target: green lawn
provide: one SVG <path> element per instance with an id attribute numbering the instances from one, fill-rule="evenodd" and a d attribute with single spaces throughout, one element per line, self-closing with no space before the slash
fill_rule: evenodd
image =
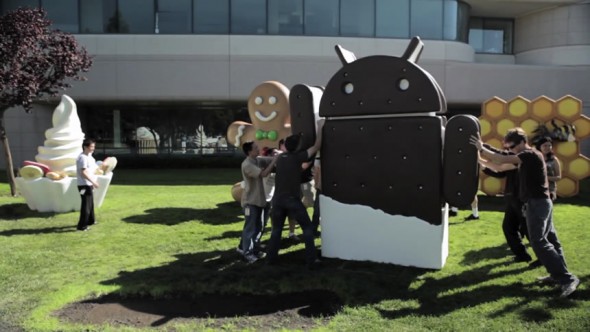
<path id="1" fill-rule="evenodd" d="M 436 271 L 382 264 L 325 259 L 322 268 L 317 271 L 304 270 L 303 244 L 290 245 L 281 252 L 283 264 L 269 267 L 260 262 L 250 265 L 243 263 L 235 252 L 243 221 L 240 208 L 231 198 L 230 187 L 241 178 L 238 169 L 160 170 L 117 170 L 103 206 L 97 210 L 98 225 L 88 232 L 75 232 L 78 213 L 53 214 L 30 211 L 21 197 L 10 197 L 7 183 L 0 183 L 0 247 L 3 251 L 0 261 L 0 330 L 20 329 L 28 331 L 137 330 L 126 326 L 85 325 L 62 322 L 52 313 L 74 302 L 114 294 L 132 298 L 198 298 L 205 295 L 280 295 L 303 291 L 324 291 L 337 297 L 344 306 L 334 315 L 318 321 L 313 329 L 335 331 L 475 331 L 555 331 L 590 331 L 590 180 L 582 181 L 580 196 L 570 199 L 561 199 L 555 207 L 554 218 L 570 270 L 581 278 L 581 285 L 570 299 L 559 299 L 557 289 L 537 284 L 534 278 L 546 274 L 543 268 L 531 269 L 524 263 L 513 263 L 501 231 L 502 199 L 480 196 L 481 220 L 462 222 L 471 211 L 461 210 L 459 216 L 451 219 L 449 253 L 445 268 Z M 263 326 L 257 317 L 246 315 L 227 320 L 221 327 L 213 318 L 166 324 L 145 329 L 188 331 L 209 329 L 244 330 L 277 330 L 281 326 Z"/>

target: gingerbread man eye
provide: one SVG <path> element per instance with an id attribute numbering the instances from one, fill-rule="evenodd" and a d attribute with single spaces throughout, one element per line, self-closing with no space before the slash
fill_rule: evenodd
<path id="1" fill-rule="evenodd" d="M 268 101 L 270 105 L 272 105 L 276 104 L 277 100 L 277 98 L 273 96 L 271 96 Z"/>
<path id="2" fill-rule="evenodd" d="M 352 94 L 354 90 L 354 85 L 351 83 L 349 82 L 345 84 L 343 88 L 344 93 L 348 95 Z"/>
<path id="3" fill-rule="evenodd" d="M 399 89 L 403 91 L 405 91 L 409 89 L 410 83 L 408 79 L 402 78 L 404 79 L 399 80 L 398 85 Z"/>
<path id="4" fill-rule="evenodd" d="M 254 100 L 254 103 L 257 105 L 261 105 L 263 102 L 263 98 L 258 96 L 258 98 L 257 96 Z"/>

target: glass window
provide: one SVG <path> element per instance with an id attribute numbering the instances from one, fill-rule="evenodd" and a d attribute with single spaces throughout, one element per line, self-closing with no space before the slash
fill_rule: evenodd
<path id="1" fill-rule="evenodd" d="M 163 34 L 184 34 L 191 33 L 192 29 L 191 20 L 191 0 L 158 0 L 156 14 L 155 18 L 156 22 L 155 32 Z"/>
<path id="2" fill-rule="evenodd" d="M 227 34 L 229 31 L 229 0 L 194 0 L 193 4 L 194 32 L 204 34 Z"/>
<path id="3" fill-rule="evenodd" d="M 274 35 L 303 35 L 303 0 L 268 0 L 268 33 Z"/>
<path id="4" fill-rule="evenodd" d="M 374 0 L 341 0 L 340 25 L 340 34 L 344 36 L 353 36 L 372 37 L 375 33 L 375 5 Z"/>
<path id="5" fill-rule="evenodd" d="M 52 28 L 71 33 L 78 33 L 78 0 L 42 0 L 42 7 L 46 10 L 48 19 L 52 21 Z"/>
<path id="6" fill-rule="evenodd" d="M 474 18 L 470 20 L 469 37 L 469 44 L 474 48 L 476 52 L 481 53 L 512 54 L 512 38 L 513 24 L 512 20 L 488 19 Z"/>
<path id="7" fill-rule="evenodd" d="M 418 36 L 423 39 L 428 39 L 441 40 L 442 38 L 443 22 L 443 1 L 439 0 L 413 0 L 411 8 L 411 36 Z"/>
<path id="8" fill-rule="evenodd" d="M 231 7 L 231 33 L 236 34 L 266 34 L 266 0 L 233 0 Z"/>
<path id="9" fill-rule="evenodd" d="M 119 33 L 146 34 L 153 34 L 155 31 L 155 23 L 154 0 L 118 0 L 119 12 L 120 13 L 118 22 L 119 26 Z"/>
<path id="10" fill-rule="evenodd" d="M 457 40 L 458 36 L 458 3 L 455 1 L 447 1 L 449 0 L 443 2 L 443 40 Z"/>
<path id="11" fill-rule="evenodd" d="M 335 36 L 339 34 L 339 0 L 305 0 L 305 23 L 304 31 L 306 35 L 327 36 Z"/>
<path id="12" fill-rule="evenodd" d="M 376 0 L 376 37 L 409 38 L 410 24 L 410 0 L 399 0 L 395 1 L 389 0 Z"/>
<path id="13" fill-rule="evenodd" d="M 118 17 L 120 16 L 116 8 L 116 0 L 105 0 L 101 1 L 91 0 L 80 0 L 80 33 L 86 34 L 93 33 L 115 33 L 119 31 L 118 26 Z"/>
<path id="14" fill-rule="evenodd" d="M 2 13 L 6 13 L 13 10 L 17 9 L 21 7 L 27 7 L 31 8 L 40 6 L 39 5 L 39 0 L 2 0 L 0 3 L 0 8 Z"/>

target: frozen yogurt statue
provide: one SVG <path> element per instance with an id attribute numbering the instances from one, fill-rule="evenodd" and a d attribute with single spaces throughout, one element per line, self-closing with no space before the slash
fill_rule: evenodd
<path id="1" fill-rule="evenodd" d="M 43 146 L 38 147 L 39 154 L 35 158 L 37 162 L 25 161 L 20 176 L 15 179 L 17 189 L 25 199 L 30 209 L 42 212 L 68 212 L 80 209 L 80 196 L 77 189 L 76 172 L 76 159 L 82 151 L 82 143 L 85 135 L 82 131 L 75 102 L 69 96 L 63 95 L 60 103 L 54 111 L 52 118 L 53 127 L 44 132 L 46 139 Z M 116 164 L 116 158 L 107 158 L 103 167 L 98 168 L 97 180 L 100 186 L 94 193 L 95 207 L 101 207 L 113 175 L 112 170 Z"/>

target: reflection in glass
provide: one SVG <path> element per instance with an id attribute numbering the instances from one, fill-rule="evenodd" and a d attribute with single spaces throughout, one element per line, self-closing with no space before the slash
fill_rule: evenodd
<path id="1" fill-rule="evenodd" d="M 418 36 L 424 39 L 433 39 L 438 40 L 442 39 L 443 21 L 443 1 L 435 0 L 413 0 L 411 10 L 411 36 Z"/>
<path id="2" fill-rule="evenodd" d="M 193 7 L 194 31 L 195 33 L 210 34 L 227 34 L 229 31 L 229 0 L 193 0 Z"/>
<path id="3" fill-rule="evenodd" d="M 5 14 L 6 13 L 21 7 L 28 7 L 30 8 L 39 7 L 39 0 L 3 0 L 1 1 L 0 2 L 0 6 L 1 12 Z"/>
<path id="4" fill-rule="evenodd" d="M 303 0 L 268 0 L 268 34 L 275 35 L 303 35 Z"/>
<path id="5" fill-rule="evenodd" d="M 339 35 L 339 0 L 305 0 L 305 35 L 326 36 L 334 36 Z"/>
<path id="6" fill-rule="evenodd" d="M 469 37 L 469 43 L 475 50 L 478 53 L 511 54 L 512 52 L 512 40 L 513 22 L 510 20 L 474 18 L 470 20 Z"/>
<path id="7" fill-rule="evenodd" d="M 74 33 L 78 32 L 78 0 L 52 0 L 50 1 L 44 0 L 42 4 L 43 8 L 47 11 L 47 18 L 52 21 L 52 29 L 57 29 L 65 32 Z"/>
<path id="8" fill-rule="evenodd" d="M 376 0 L 376 37 L 409 38 L 410 20 L 410 0 L 401 0 L 397 1 L 385 0 Z"/>
<path id="9" fill-rule="evenodd" d="M 119 9 L 118 22 L 119 33 L 146 34 L 153 34 L 155 31 L 155 23 L 154 0 L 118 0 Z"/>
<path id="10" fill-rule="evenodd" d="M 375 6 L 374 1 L 360 0 L 341 0 L 341 13 L 340 20 L 341 24 L 340 31 L 341 35 L 346 36 L 354 36 L 369 37 L 374 36 L 375 16 Z"/>
<path id="11" fill-rule="evenodd" d="M 162 34 L 182 34 L 191 33 L 191 0 L 157 0 L 157 8 L 155 16 L 156 23 L 155 32 Z"/>
<path id="12" fill-rule="evenodd" d="M 266 0 L 233 0 L 231 4 L 231 33 L 236 34 L 266 34 Z"/>
<path id="13" fill-rule="evenodd" d="M 118 24 L 116 6 L 116 0 L 105 0 L 101 1 L 91 0 L 80 0 L 80 33 L 102 33 L 109 32 L 114 33 L 118 32 Z"/>

